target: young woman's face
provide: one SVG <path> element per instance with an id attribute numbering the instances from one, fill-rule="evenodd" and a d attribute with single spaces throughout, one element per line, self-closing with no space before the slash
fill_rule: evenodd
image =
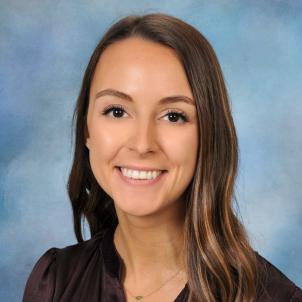
<path id="1" fill-rule="evenodd" d="M 175 208 L 179 203 L 183 202 L 180 198 L 194 176 L 199 141 L 198 137 L 197 114 L 191 90 L 183 68 L 174 51 L 160 44 L 144 40 L 136 37 L 114 43 L 103 52 L 97 65 L 91 87 L 87 120 L 87 134 L 86 145 L 89 150 L 90 165 L 97 181 L 103 189 L 114 201 L 117 211 L 136 216 L 152 215 L 157 213 Z M 121 173 L 119 167 L 131 167 L 148 171 L 165 170 L 151 184 L 149 180 L 138 180 L 134 183 Z M 148 173 L 140 175 L 145 178 Z M 170 98 L 174 96 L 179 96 L 179 98 Z"/>

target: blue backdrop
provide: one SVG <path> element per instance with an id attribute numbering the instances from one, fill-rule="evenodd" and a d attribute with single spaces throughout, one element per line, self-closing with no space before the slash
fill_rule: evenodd
<path id="1" fill-rule="evenodd" d="M 302 287 L 302 184 L 301 180 L 302 154 L 302 138 L 301 131 L 302 109 L 301 97 L 302 93 L 302 1 L 167 1 L 118 1 L 114 0 L 90 1 L 30 1 L 2 0 L 0 6 L 0 98 L 1 102 L 0 123 L 1 160 L 0 165 L 0 254 L 0 301 L 20 302 L 26 280 L 34 264 L 44 251 L 52 246 L 63 247 L 76 242 L 72 227 L 72 214 L 65 188 L 72 158 L 71 121 L 72 113 L 79 90 L 84 70 L 94 48 L 106 29 L 121 17 L 131 13 L 165 12 L 181 18 L 199 29 L 209 40 L 215 49 L 221 64 L 229 91 L 240 145 L 240 165 L 236 188 L 237 197 L 241 215 L 255 249 L 275 265 L 299 286 Z M 90 237 L 86 227 L 86 240 Z"/>

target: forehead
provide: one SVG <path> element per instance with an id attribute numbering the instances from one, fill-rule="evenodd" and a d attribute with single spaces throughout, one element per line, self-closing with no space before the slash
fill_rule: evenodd
<path id="1" fill-rule="evenodd" d="M 92 85 L 101 88 L 109 88 L 127 89 L 129 93 L 133 89 L 138 89 L 140 86 L 147 93 L 147 89 L 152 87 L 153 91 L 158 90 L 174 93 L 182 93 L 186 92 L 190 94 L 189 84 L 186 76 L 184 68 L 175 51 L 168 47 L 155 42 L 150 41 L 137 37 L 133 37 L 116 42 L 109 46 L 101 55 L 96 68 Z"/>

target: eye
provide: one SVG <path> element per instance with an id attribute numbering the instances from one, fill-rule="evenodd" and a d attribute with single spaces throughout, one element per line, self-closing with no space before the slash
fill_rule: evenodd
<path id="1" fill-rule="evenodd" d="M 112 112 L 113 113 L 113 117 L 118 118 L 122 118 L 124 113 L 126 112 L 123 106 L 119 105 L 110 105 L 106 107 L 102 112 L 103 115 L 107 115 Z M 170 121 L 174 123 L 177 123 L 179 119 L 180 117 L 182 121 L 181 123 L 185 123 L 188 122 L 188 118 L 186 114 L 182 111 L 173 110 L 169 110 L 167 114 L 164 116 L 168 116 Z"/>
<path id="2" fill-rule="evenodd" d="M 183 111 L 169 110 L 167 114 L 164 116 L 168 116 L 172 118 L 169 120 L 175 122 L 176 119 L 176 122 L 181 118 L 183 122 L 184 123 L 188 122 L 188 118 L 186 114 Z"/>
<path id="3" fill-rule="evenodd" d="M 110 105 L 106 107 L 102 112 L 103 115 L 107 115 L 112 112 L 113 112 L 113 117 L 121 118 L 123 113 L 125 112 L 124 107 L 120 105 Z"/>

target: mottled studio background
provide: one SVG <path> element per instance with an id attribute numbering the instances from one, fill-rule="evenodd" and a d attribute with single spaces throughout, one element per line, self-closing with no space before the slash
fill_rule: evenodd
<path id="1" fill-rule="evenodd" d="M 65 187 L 72 158 L 71 121 L 72 112 L 79 90 L 83 73 L 92 51 L 105 30 L 114 22 L 129 13 L 148 13 L 161 11 L 181 18 L 198 28 L 211 42 L 218 55 L 230 93 L 240 146 L 240 167 L 236 190 L 242 218 L 248 230 L 255 249 L 274 264 L 298 285 L 302 287 L 302 183 L 301 179 L 302 153 L 301 123 L 302 119 L 302 1 L 140 1 L 95 1 L 22 1 L 0 0 L 0 140 L 1 144 L 0 183 L 0 301 L 20 302 L 26 280 L 35 262 L 51 246 L 63 247 L 77 242 L 73 233 L 71 211 Z M 90 235 L 86 229 L 86 240 Z"/>

